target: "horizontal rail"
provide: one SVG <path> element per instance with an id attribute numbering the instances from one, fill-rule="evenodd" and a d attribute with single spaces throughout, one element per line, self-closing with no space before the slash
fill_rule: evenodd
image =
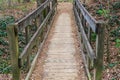
<path id="1" fill-rule="evenodd" d="M 12 62 L 11 61 L 12 68 L 13 80 L 20 80 L 20 70 L 22 69 L 19 69 L 23 66 L 22 63 L 26 62 L 26 66 L 25 66 L 27 71 L 29 70 L 31 66 L 31 62 L 30 57 L 31 57 L 32 49 L 35 48 L 38 53 L 39 44 L 41 47 L 44 41 L 42 40 L 45 40 L 45 35 L 46 37 L 48 30 L 49 32 L 49 28 L 48 26 L 51 22 L 51 20 L 53 17 L 56 10 L 55 10 L 57 6 L 57 1 L 55 0 L 47 0 L 41 4 L 40 7 L 39 7 L 23 18 L 19 21 L 13 24 L 14 25 L 9 25 L 7 28 L 8 37 L 9 41 L 9 46 Z M 23 44 L 21 42 L 23 41 L 19 40 L 20 36 L 19 38 L 19 33 L 22 34 L 23 34 L 24 38 L 24 45 L 22 47 L 24 48 L 21 54 L 19 51 L 19 46 L 22 46 L 19 44 Z M 31 29 L 35 28 L 34 29 L 34 30 Z"/>
<path id="2" fill-rule="evenodd" d="M 17 31 L 22 31 L 26 26 L 31 25 L 33 20 L 31 19 L 33 19 L 40 15 L 41 12 L 49 5 L 50 1 L 54 1 L 52 0 L 47 0 L 36 9 L 23 18 L 14 24 L 17 25 L 19 30 Z"/>
<path id="3" fill-rule="evenodd" d="M 96 33 L 97 31 L 96 23 L 98 23 L 89 13 L 83 6 L 79 0 L 76 0 L 76 3 L 79 9 L 81 10 L 82 14 L 89 24 L 93 31 L 94 32 Z"/>
<path id="4" fill-rule="evenodd" d="M 84 30 L 82 25 L 81 22 L 80 18 L 77 12 L 76 8 L 74 8 L 75 15 L 78 16 L 75 18 L 77 18 L 80 29 L 82 35 L 83 41 L 83 42 L 85 45 L 85 47 L 89 56 L 91 59 L 92 60 L 94 60 L 96 57 L 94 52 L 89 42 Z"/>
<path id="5" fill-rule="evenodd" d="M 104 29 L 106 26 L 106 22 L 102 21 L 96 21 L 88 12 L 80 2 L 79 0 L 75 0 L 74 2 L 74 6 L 73 7 L 76 21 L 78 28 L 80 32 L 82 41 L 81 41 L 83 44 L 82 49 L 83 57 L 85 68 L 87 74 L 88 80 L 102 80 L 102 76 L 103 64 L 104 46 Z M 94 46 L 95 48 L 93 51 L 91 41 L 92 36 L 90 35 L 94 32 L 96 35 L 96 45 Z M 93 77 L 90 73 L 92 69 Z M 95 49 L 95 53 L 94 51 Z"/>
<path id="6" fill-rule="evenodd" d="M 35 34 L 33 36 L 29 42 L 29 44 L 27 44 L 24 50 L 19 57 L 20 62 L 22 58 L 24 60 L 27 56 L 29 53 L 29 52 L 34 45 L 33 45 L 37 38 L 40 34 L 41 32 L 41 28 L 45 25 L 43 24 L 47 24 L 46 23 L 52 14 L 53 10 L 53 8 L 48 14 L 46 18 L 44 20 L 40 26 L 37 30 Z M 57 4 L 53 7 L 54 8 L 55 8 Z"/>

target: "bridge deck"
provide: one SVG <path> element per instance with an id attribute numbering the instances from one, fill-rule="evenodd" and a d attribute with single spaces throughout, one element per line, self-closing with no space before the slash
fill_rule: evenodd
<path id="1" fill-rule="evenodd" d="M 75 25 L 75 23 L 72 10 L 72 5 L 73 4 L 65 2 L 67 3 L 59 3 L 58 6 L 58 13 L 57 13 L 51 30 L 45 45 L 42 53 L 39 58 L 36 66 L 31 77 L 31 80 L 86 80 L 86 79 L 82 62 L 82 58 L 79 53 L 79 44 L 76 43 L 78 42 L 77 35 L 77 31 Z"/>

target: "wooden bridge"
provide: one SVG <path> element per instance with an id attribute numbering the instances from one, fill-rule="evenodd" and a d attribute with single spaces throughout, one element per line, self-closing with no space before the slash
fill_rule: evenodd
<path id="1" fill-rule="evenodd" d="M 71 3 L 72 2 L 57 2 L 57 0 L 47 0 L 44 2 L 35 10 L 19 21 L 14 24 L 8 26 L 7 29 L 10 47 L 11 58 L 12 68 L 13 80 L 22 80 L 23 73 L 22 75 L 24 68 L 27 73 L 26 77 L 25 75 L 25 80 L 102 80 L 103 59 L 104 45 L 104 31 L 105 23 L 101 21 L 96 21 L 87 11 L 79 0 L 75 0 Z M 24 40 L 26 41 L 24 48 L 22 52 L 20 52 L 20 46 L 22 43 L 19 39 L 19 38 L 20 33 L 24 36 Z M 96 35 L 96 41 L 95 48 L 92 47 L 91 38 L 91 33 L 95 33 Z M 32 56 L 35 56 L 33 60 L 31 60 Z M 34 29 L 33 31 L 31 30 Z"/>

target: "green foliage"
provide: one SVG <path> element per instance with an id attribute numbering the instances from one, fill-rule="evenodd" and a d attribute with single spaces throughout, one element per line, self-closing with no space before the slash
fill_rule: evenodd
<path id="1" fill-rule="evenodd" d="M 4 54 L 3 51 L 4 50 L 0 48 L 0 56 Z"/>
<path id="2" fill-rule="evenodd" d="M 110 62 L 109 67 L 111 67 L 111 68 L 115 66 L 117 64 L 111 63 Z"/>
<path id="3" fill-rule="evenodd" d="M 18 33 L 18 39 L 21 44 L 20 46 L 19 44 L 19 51 L 22 52 L 26 43 L 25 42 L 25 37 L 23 36 L 26 36 L 22 33 Z"/>
<path id="4" fill-rule="evenodd" d="M 118 65 L 120 62 L 118 61 L 119 62 L 110 63 L 106 65 L 103 66 L 103 70 L 110 68 L 112 68 Z"/>
<path id="5" fill-rule="evenodd" d="M 120 9 L 120 2 L 116 2 L 115 3 L 114 2 L 112 6 L 113 8 L 114 9 Z"/>
<path id="6" fill-rule="evenodd" d="M 9 57 L 10 58 L 8 52 L 8 46 L 7 35 L 6 28 L 8 24 L 13 23 L 14 23 L 15 20 L 13 16 L 5 16 L 5 17 L 0 19 L 0 74 L 5 74 L 10 73 L 11 69 L 11 67 L 9 63 L 9 59 L 10 61 Z"/>
<path id="7" fill-rule="evenodd" d="M 8 45 L 8 42 L 5 42 L 7 41 L 2 38 L 0 38 L 0 45 L 4 45 L 2 46 Z"/>
<path id="8" fill-rule="evenodd" d="M 114 45 L 118 48 L 120 48 L 120 39 L 116 39 L 116 45 Z"/>
<path id="9" fill-rule="evenodd" d="M 113 80 L 117 80 L 114 78 L 110 79 Z"/>
<path id="10" fill-rule="evenodd" d="M 6 29 L 7 25 L 14 22 L 15 20 L 13 16 L 5 16 L 4 18 L 0 19 L 0 37 L 6 37 L 7 36 Z"/>
<path id="11" fill-rule="evenodd" d="M 6 30 L 6 26 L 9 24 L 14 22 L 15 20 L 13 16 L 5 16 L 5 17 L 0 19 L 0 29 L 5 30 Z"/>
<path id="12" fill-rule="evenodd" d="M 2 30 L 0 30 L 0 37 L 6 37 L 7 36 L 7 32 L 6 32 Z"/>
<path id="13" fill-rule="evenodd" d="M 96 40 L 96 35 L 97 34 L 93 33 L 91 35 L 91 41 L 95 42 Z"/>
<path id="14" fill-rule="evenodd" d="M 108 22 L 110 26 L 113 26 L 117 24 L 118 25 L 120 25 L 120 23 L 119 16 L 113 15 L 115 16 L 112 16 L 110 17 Z"/>
<path id="15" fill-rule="evenodd" d="M 5 74 L 10 73 L 11 69 L 11 67 L 12 66 L 8 65 L 7 61 L 3 60 L 5 61 L 0 62 L 0 73 Z"/>
<path id="16" fill-rule="evenodd" d="M 116 38 L 120 37 L 120 27 L 118 27 L 118 28 L 114 30 L 111 32 L 111 36 L 116 37 Z"/>
<path id="17" fill-rule="evenodd" d="M 101 16 L 102 14 L 104 17 L 108 17 L 108 15 L 109 11 L 104 9 L 100 9 L 96 11 L 96 15 L 97 14 Z"/>

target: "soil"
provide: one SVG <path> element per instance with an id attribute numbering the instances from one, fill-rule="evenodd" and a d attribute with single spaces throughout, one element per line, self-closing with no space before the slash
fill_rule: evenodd
<path id="1" fill-rule="evenodd" d="M 5 9 L 1 10 L 0 11 L 0 17 L 8 16 L 12 16 L 16 19 L 14 20 L 17 21 L 24 17 L 25 16 L 36 8 L 37 6 L 36 2 L 30 2 L 28 3 L 21 3 L 16 5 L 12 7 L 6 7 Z"/>

